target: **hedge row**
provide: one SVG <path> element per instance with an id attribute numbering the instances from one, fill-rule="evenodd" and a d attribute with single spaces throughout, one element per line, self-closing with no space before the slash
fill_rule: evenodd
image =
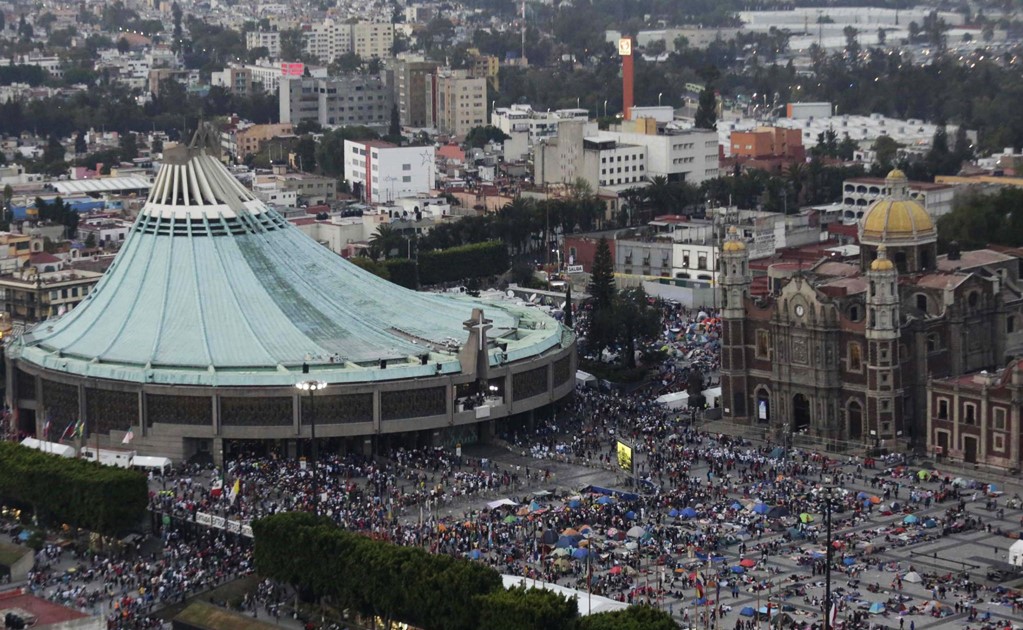
<path id="1" fill-rule="evenodd" d="M 63 458 L 8 442 L 0 442 L 0 498 L 33 508 L 43 522 L 65 524 L 108 535 L 118 534 L 136 526 L 144 516 L 148 501 L 148 486 L 145 476 L 136 471 L 106 466 L 84 460 Z"/>
<path id="2" fill-rule="evenodd" d="M 398 546 L 337 528 L 326 518 L 304 513 L 281 513 L 253 522 L 255 539 L 254 560 L 259 575 L 288 583 L 314 598 L 327 598 L 332 605 L 391 622 L 404 622 L 428 630 L 474 630 L 481 627 L 493 630 L 599 630 L 612 627 L 630 628 L 637 619 L 647 630 L 668 630 L 676 627 L 666 613 L 636 606 L 612 615 L 601 614 L 578 618 L 577 602 L 547 591 L 520 588 L 505 591 L 500 575 L 490 567 L 460 558 L 431 554 L 419 548 Z"/>
<path id="3" fill-rule="evenodd" d="M 426 286 L 477 278 L 500 275 L 506 272 L 509 266 L 506 246 L 498 241 L 488 241 L 438 250 L 420 252 L 418 261 L 419 285 Z M 399 258 L 386 260 L 385 264 L 392 282 L 408 288 L 416 288 L 416 270 L 414 261 Z"/>

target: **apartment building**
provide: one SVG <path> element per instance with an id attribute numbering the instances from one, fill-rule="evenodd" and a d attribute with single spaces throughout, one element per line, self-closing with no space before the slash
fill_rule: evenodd
<path id="1" fill-rule="evenodd" d="M 390 56 L 394 40 L 394 29 L 391 23 L 361 21 L 351 24 L 335 22 L 329 19 L 321 23 L 311 24 L 303 34 L 305 52 L 318 58 L 321 63 L 330 63 L 340 56 L 349 53 L 355 53 L 364 59 L 385 58 Z"/>
<path id="2" fill-rule="evenodd" d="M 251 50 L 259 48 L 266 48 L 270 57 L 275 59 L 280 57 L 281 44 L 280 31 L 250 31 L 245 33 L 246 45 L 246 50 Z"/>
<path id="3" fill-rule="evenodd" d="M 307 77 L 286 77 L 281 80 L 279 94 L 280 122 L 296 125 L 304 121 L 314 121 L 323 126 L 344 126 L 359 125 L 383 129 L 388 128 L 392 106 L 392 90 L 382 78 L 370 76 L 355 76 L 351 77 L 326 79 Z"/>
<path id="4" fill-rule="evenodd" d="M 434 97 L 432 102 L 437 104 L 433 114 L 433 126 L 443 133 L 459 138 L 464 138 L 472 128 L 487 125 L 487 83 L 485 78 L 472 78 L 467 71 L 445 70 L 434 75 L 433 93 Z"/>
<path id="5" fill-rule="evenodd" d="M 346 141 L 344 145 L 344 159 L 345 179 L 354 187 L 358 185 L 366 202 L 390 202 L 400 198 L 427 193 L 435 187 L 435 150 L 434 146 L 401 147 L 382 141 Z"/>
<path id="6" fill-rule="evenodd" d="M 387 71 L 388 81 L 392 88 L 393 98 L 398 107 L 400 123 L 405 126 L 423 128 L 429 125 L 428 113 L 433 109 L 428 105 L 432 100 L 432 78 L 439 66 L 436 62 L 417 60 L 397 59 L 390 63 Z"/>

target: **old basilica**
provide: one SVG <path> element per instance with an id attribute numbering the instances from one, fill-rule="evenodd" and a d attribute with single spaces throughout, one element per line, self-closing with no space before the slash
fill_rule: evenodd
<path id="1" fill-rule="evenodd" d="M 900 448 L 923 448 L 927 423 L 927 380 L 1002 367 L 1011 357 L 1023 355 L 1023 295 L 1020 290 L 1020 258 L 988 249 L 961 252 L 953 245 L 947 255 L 937 255 L 937 233 L 933 220 L 919 203 L 909 197 L 906 176 L 896 169 L 886 177 L 885 195 L 868 209 L 859 225 L 860 258 L 858 264 L 826 260 L 796 268 L 790 263 L 769 267 L 769 293 L 753 297 L 747 245 L 734 226 L 722 246 L 723 329 L 721 373 L 723 418 L 745 424 L 761 423 L 775 434 L 802 432 L 824 439 Z"/>

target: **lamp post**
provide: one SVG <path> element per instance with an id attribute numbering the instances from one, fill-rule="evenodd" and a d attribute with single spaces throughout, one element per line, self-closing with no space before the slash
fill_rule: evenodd
<path id="1" fill-rule="evenodd" d="M 603 105 L 603 110 L 604 118 L 607 118 L 607 106 L 608 100 L 604 100 Z"/>
<path id="2" fill-rule="evenodd" d="M 295 384 L 296 388 L 309 393 L 309 417 L 311 433 L 312 479 L 313 511 L 317 516 L 319 512 L 319 500 L 317 470 L 318 457 L 317 456 L 317 447 L 315 431 L 315 418 L 314 395 L 316 391 L 324 389 L 327 385 L 324 381 L 309 380 Z"/>
<path id="3" fill-rule="evenodd" d="M 661 104 L 661 99 L 663 95 L 663 91 L 658 94 L 658 105 L 660 108 Z"/>
<path id="4" fill-rule="evenodd" d="M 826 545 L 825 590 L 824 611 L 825 615 L 824 622 L 824 630 L 832 630 L 831 625 L 831 610 L 832 606 L 831 585 L 831 575 L 832 553 L 833 548 L 832 539 L 832 488 L 829 486 L 826 490 L 825 519 L 826 519 Z"/>

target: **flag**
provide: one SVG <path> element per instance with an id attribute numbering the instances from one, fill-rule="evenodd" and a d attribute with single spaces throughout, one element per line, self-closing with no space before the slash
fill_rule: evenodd
<path id="1" fill-rule="evenodd" d="M 131 427 L 129 427 L 123 439 L 122 440 L 122 444 L 128 444 L 134 439 L 134 435 L 133 431 Z"/>
<path id="2" fill-rule="evenodd" d="M 50 439 L 50 435 L 52 428 L 51 416 L 48 415 L 44 424 L 43 433 L 44 439 L 48 441 Z"/>
<path id="3" fill-rule="evenodd" d="M 71 421 L 67 426 L 60 438 L 60 440 L 70 439 L 68 438 L 74 437 L 74 433 L 76 425 L 75 421 Z"/>
<path id="4" fill-rule="evenodd" d="M 80 438 L 84 436 L 85 424 L 83 420 L 79 419 L 75 426 L 74 437 Z"/>
<path id="5" fill-rule="evenodd" d="M 235 482 L 231 491 L 230 500 L 231 504 L 233 504 L 237 498 L 240 492 L 240 478 L 236 478 Z"/>
<path id="6" fill-rule="evenodd" d="M 837 621 L 837 601 L 832 603 L 829 615 L 830 617 L 830 627 L 835 628 Z"/>
<path id="7" fill-rule="evenodd" d="M 704 596 L 704 587 L 701 579 L 698 575 L 694 584 L 696 591 L 697 599 L 702 599 Z"/>

